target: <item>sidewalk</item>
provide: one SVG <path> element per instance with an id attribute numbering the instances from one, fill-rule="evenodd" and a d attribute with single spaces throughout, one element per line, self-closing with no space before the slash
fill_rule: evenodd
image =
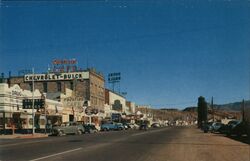
<path id="1" fill-rule="evenodd" d="M 7 135 L 0 135 L 0 139 L 11 139 L 22 138 L 26 139 L 35 138 L 41 138 L 48 137 L 48 134 L 35 133 L 34 135 L 30 134 L 21 134 Z"/>

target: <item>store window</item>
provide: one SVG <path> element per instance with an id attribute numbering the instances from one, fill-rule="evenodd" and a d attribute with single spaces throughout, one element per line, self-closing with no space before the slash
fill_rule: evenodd
<path id="1" fill-rule="evenodd" d="M 33 91 L 33 87 L 32 83 L 29 83 L 30 91 Z"/>
<path id="2" fill-rule="evenodd" d="M 43 85 L 43 91 L 47 93 L 48 92 L 47 89 L 48 89 L 47 86 L 47 82 L 44 82 Z"/>

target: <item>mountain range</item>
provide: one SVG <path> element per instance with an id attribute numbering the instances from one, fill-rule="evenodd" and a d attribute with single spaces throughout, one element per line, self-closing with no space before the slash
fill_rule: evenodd
<path id="1" fill-rule="evenodd" d="M 235 103 L 221 104 L 214 104 L 214 109 L 218 110 L 227 111 L 231 111 L 240 112 L 242 109 L 242 102 L 233 102 Z M 182 110 L 184 111 L 196 111 L 197 109 L 197 107 L 188 107 L 184 109 Z M 248 101 L 245 101 L 245 108 L 250 108 L 250 100 L 246 100 Z M 211 108 L 211 104 L 208 103 L 208 108 Z"/>

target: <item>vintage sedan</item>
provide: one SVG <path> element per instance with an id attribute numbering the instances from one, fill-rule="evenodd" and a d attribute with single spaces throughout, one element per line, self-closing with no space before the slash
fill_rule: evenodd
<path id="1" fill-rule="evenodd" d="M 70 134 L 77 134 L 79 135 L 84 133 L 85 131 L 84 127 L 82 126 L 83 125 L 77 122 L 65 122 L 63 123 L 59 126 L 56 126 L 52 128 L 52 135 L 60 136 Z"/>
<path id="2" fill-rule="evenodd" d="M 85 133 L 97 133 L 98 131 L 96 127 L 94 126 L 96 125 L 88 124 L 84 124 L 83 126 L 85 130 Z"/>

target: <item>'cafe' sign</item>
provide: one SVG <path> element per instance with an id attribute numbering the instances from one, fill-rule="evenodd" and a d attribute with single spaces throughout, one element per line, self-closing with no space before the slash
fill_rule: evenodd
<path id="1" fill-rule="evenodd" d="M 72 73 L 61 73 L 57 74 L 53 73 L 49 74 L 28 74 L 24 76 L 24 81 L 28 82 L 29 81 L 48 81 L 65 80 L 82 79 L 89 79 L 89 72 L 74 72 Z"/>

